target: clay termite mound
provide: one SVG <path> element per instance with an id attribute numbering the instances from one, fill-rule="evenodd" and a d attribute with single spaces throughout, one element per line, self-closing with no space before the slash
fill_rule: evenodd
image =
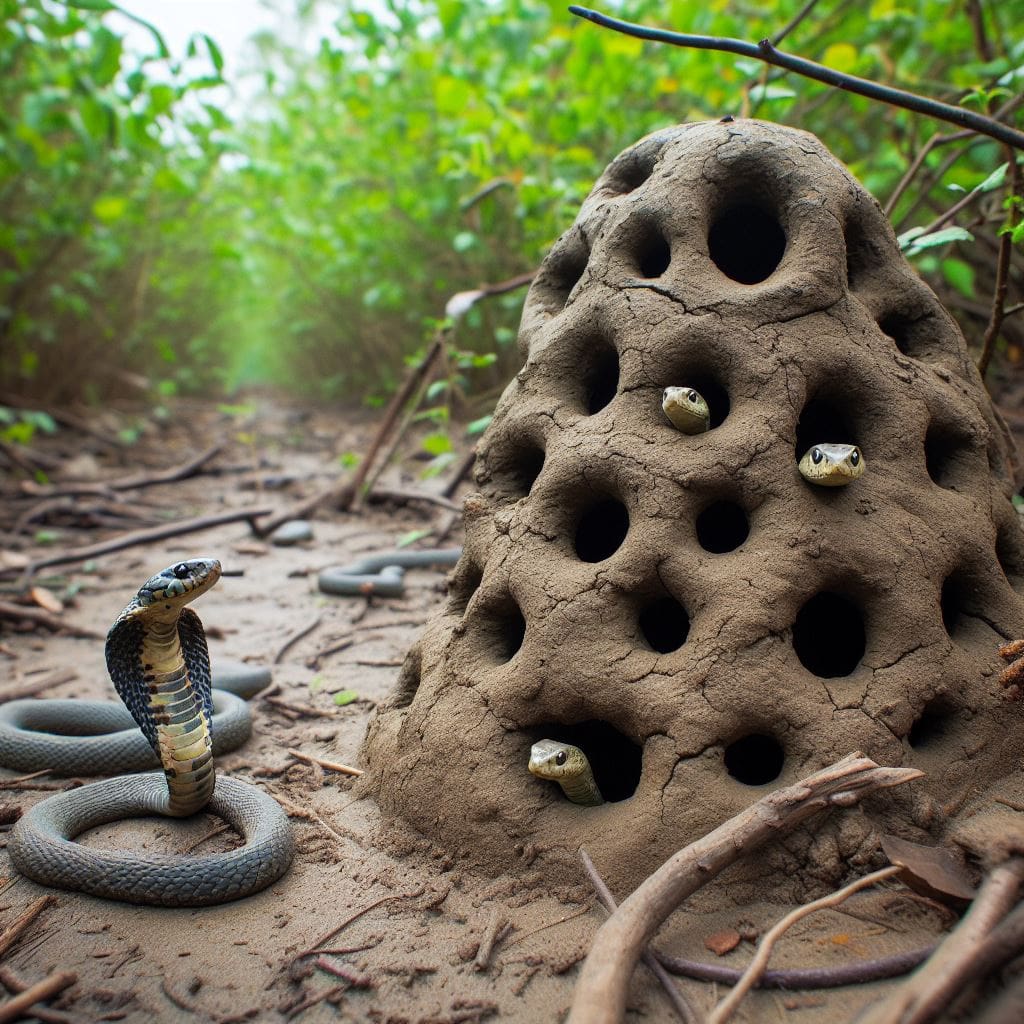
<path id="1" fill-rule="evenodd" d="M 1024 634 L 1024 537 L 1011 501 L 1016 455 L 951 317 L 906 262 L 877 203 L 813 136 L 778 125 L 738 121 L 682 125 L 647 137 L 617 157 L 601 176 L 572 227 L 553 246 L 527 296 L 519 340 L 526 364 L 507 388 L 479 448 L 475 494 L 466 500 L 466 550 L 451 579 L 450 597 L 408 656 L 394 692 L 372 721 L 363 752 L 368 785 L 383 809 L 485 870 L 497 872 L 536 861 L 549 879 L 579 879 L 576 850 L 584 844 L 615 888 L 625 892 L 681 846 L 714 828 L 766 792 L 859 749 L 882 764 L 920 766 L 928 778 L 805 828 L 730 874 L 734 899 L 765 893 L 770 878 L 791 899 L 875 856 L 878 830 L 934 842 L 974 797 L 1021 765 L 1024 737 L 1019 706 L 1005 701 L 996 682 L 999 643 Z M 530 744 L 543 737 L 573 742 L 588 754 L 607 803 L 580 807 L 526 769 Z M 799 457 L 817 441 L 857 444 L 868 470 L 847 488 L 812 487 L 796 470 Z M 672 427 L 660 405 L 668 385 L 695 387 L 711 406 L 710 430 L 690 436 Z"/>

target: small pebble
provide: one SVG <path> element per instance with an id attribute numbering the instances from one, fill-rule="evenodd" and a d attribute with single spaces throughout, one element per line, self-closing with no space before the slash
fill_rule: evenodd
<path id="1" fill-rule="evenodd" d="M 313 540 L 313 532 L 311 524 L 305 520 L 292 520 L 284 523 L 271 533 L 269 539 L 274 546 L 289 546 L 308 541 Z"/>

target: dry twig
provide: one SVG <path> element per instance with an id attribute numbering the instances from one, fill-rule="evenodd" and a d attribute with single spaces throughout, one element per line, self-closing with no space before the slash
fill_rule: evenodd
<path id="1" fill-rule="evenodd" d="M 57 972 L 32 985 L 0 1006 L 0 1024 L 18 1019 L 36 1003 L 48 999 L 77 982 L 77 975 L 70 972 Z"/>
<path id="2" fill-rule="evenodd" d="M 293 758 L 301 762 L 312 765 L 317 765 L 324 769 L 352 776 L 360 776 L 364 774 L 363 770 L 356 768 L 337 762 L 328 761 L 311 755 L 305 754 L 293 749 L 288 749 L 287 752 Z"/>
<path id="3" fill-rule="evenodd" d="M 645 965 L 655 976 L 661 985 L 681 1020 L 686 1024 L 698 1024 L 699 1017 L 684 995 L 678 989 L 666 970 L 658 961 L 651 950 L 645 948 L 641 957 Z M 584 868 L 599 899 L 609 915 L 614 914 L 617 908 L 617 904 L 586 851 L 581 848 L 580 855 Z"/>
<path id="4" fill-rule="evenodd" d="M 103 639 L 102 635 L 86 628 L 77 626 L 64 620 L 62 617 L 37 606 L 26 605 L 0 600 L 0 619 L 16 622 L 27 621 L 55 633 L 63 633 L 72 636 L 98 640 Z"/>
<path id="5" fill-rule="evenodd" d="M 743 856 L 748 855 L 767 841 L 788 832 L 813 815 L 830 808 L 851 806 L 870 793 L 922 777 L 923 773 L 913 768 L 883 768 L 857 752 L 791 786 L 775 790 L 701 839 L 678 852 L 629 896 L 598 932 L 582 971 L 568 1020 L 570 1024 L 618 1024 L 624 1011 L 629 980 L 638 959 L 663 920 L 686 898 Z"/>
<path id="6" fill-rule="evenodd" d="M 860 1024 L 924 1024 L 937 1018 L 974 973 L 980 946 L 994 930 L 1017 900 L 1024 875 L 1024 859 L 1014 858 L 995 868 L 986 879 L 963 919 L 920 970 L 887 998 L 874 1006 L 862 1018 Z"/>
<path id="7" fill-rule="evenodd" d="M 723 1024 L 731 1018 L 744 997 L 757 983 L 764 972 L 774 945 L 783 933 L 804 917 L 820 909 L 836 906 L 860 890 L 899 873 L 903 868 L 897 865 L 891 865 L 885 868 L 858 879 L 834 893 L 798 907 L 785 916 L 762 937 L 755 957 L 747 967 L 741 978 L 726 997 L 719 1003 L 707 1018 L 706 1024 Z"/>
<path id="8" fill-rule="evenodd" d="M 22 914 L 6 927 L 0 937 L 0 958 L 4 957 L 25 931 L 43 911 L 57 903 L 57 899 L 54 895 L 50 894 L 40 897 L 28 906 Z"/>
<path id="9" fill-rule="evenodd" d="M 257 518 L 269 514 L 267 509 L 246 509 L 182 520 L 157 527 L 129 532 L 103 542 L 85 546 L 34 561 L 22 571 L 28 577 L 43 568 L 85 561 L 92 558 L 160 540 L 202 531 L 235 522 L 249 521 L 251 526 Z"/>

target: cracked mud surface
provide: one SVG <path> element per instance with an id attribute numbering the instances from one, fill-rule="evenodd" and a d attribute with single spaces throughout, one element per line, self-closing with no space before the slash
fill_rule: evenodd
<path id="1" fill-rule="evenodd" d="M 1024 538 L 1011 500 L 1017 452 L 981 384 L 956 324 L 904 260 L 878 206 L 814 138 L 779 126 L 741 121 L 685 125 L 650 136 L 612 162 L 539 272 L 526 301 L 519 340 L 526 364 L 505 392 L 479 448 L 477 487 L 466 506 L 466 548 L 449 603 L 428 625 L 397 691 L 373 720 L 365 750 L 371 789 L 384 809 L 436 839 L 457 830 L 467 855 L 494 871 L 517 859 L 567 883 L 581 843 L 617 888 L 630 890 L 674 851 L 744 808 L 770 785 L 787 784 L 857 749 L 883 764 L 921 767 L 928 779 L 794 835 L 733 875 L 726 896 L 740 906 L 769 887 L 778 900 L 804 900 L 878 860 L 878 829 L 920 842 L 938 841 L 974 797 L 1012 773 L 1024 754 L 1021 712 L 998 693 L 999 645 L 1024 630 Z M 578 743 L 592 759 L 599 785 L 619 787 L 604 806 L 581 809 L 523 770 L 530 744 L 545 735 Z M 850 487 L 812 487 L 797 473 L 797 459 L 816 442 L 856 443 L 864 452 L 868 472 Z M 695 387 L 711 407 L 711 430 L 691 437 L 676 430 L 660 411 L 661 392 L 668 384 Z"/>

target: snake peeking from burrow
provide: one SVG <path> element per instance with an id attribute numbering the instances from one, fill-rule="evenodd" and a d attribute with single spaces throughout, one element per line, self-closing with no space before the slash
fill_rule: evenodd
<path id="1" fill-rule="evenodd" d="M 593 775 L 589 760 L 584 752 L 577 746 L 550 739 L 542 739 L 531 747 L 528 768 L 533 775 L 558 783 L 569 800 L 580 805 L 597 806 L 605 802 Z"/>
<path id="2" fill-rule="evenodd" d="M 684 433 L 694 435 L 710 430 L 710 409 L 704 397 L 695 389 L 684 386 L 671 386 L 664 389 L 662 397 L 662 408 L 671 423 Z"/>
<path id="3" fill-rule="evenodd" d="M 859 446 L 847 444 L 820 443 L 812 446 L 799 461 L 798 470 L 807 481 L 818 486 L 831 487 L 845 486 L 861 476 L 867 467 Z"/>
<path id="4" fill-rule="evenodd" d="M 111 627 L 106 648 L 108 669 L 119 694 L 160 760 L 164 772 L 122 776 L 61 793 L 34 806 L 16 823 L 9 845 L 12 862 L 20 872 L 40 883 L 131 902 L 171 906 L 194 906 L 221 903 L 259 891 L 280 877 L 290 866 L 293 849 L 288 819 L 278 804 L 264 792 L 235 779 L 215 777 L 211 747 L 212 694 L 209 658 L 202 623 L 186 605 L 214 585 L 221 574 L 219 561 L 198 559 L 175 564 L 147 581 Z M 128 817 L 156 814 L 181 817 L 206 809 L 218 814 L 244 836 L 244 846 L 223 853 L 200 857 L 177 857 L 96 850 L 70 841 L 89 828 Z"/>

